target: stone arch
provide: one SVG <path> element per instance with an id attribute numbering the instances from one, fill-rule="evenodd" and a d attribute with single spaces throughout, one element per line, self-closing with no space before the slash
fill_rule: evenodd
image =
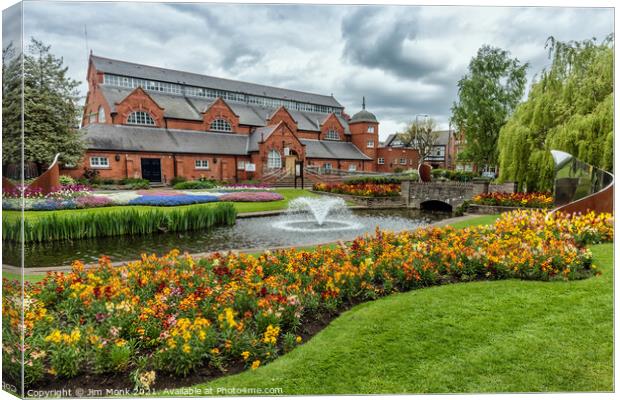
<path id="1" fill-rule="evenodd" d="M 453 212 L 453 205 L 447 202 L 439 200 L 427 200 L 420 203 L 420 209 L 423 210 L 430 211 L 449 212 Z"/>

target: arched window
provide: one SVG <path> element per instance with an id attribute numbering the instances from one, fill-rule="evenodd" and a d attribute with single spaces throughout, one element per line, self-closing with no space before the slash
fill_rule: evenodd
<path id="1" fill-rule="evenodd" d="M 101 123 L 105 123 L 105 111 L 103 107 L 101 105 L 98 110 L 98 122 Z"/>
<path id="2" fill-rule="evenodd" d="M 227 121 L 227 120 L 219 118 L 221 119 L 216 119 L 212 122 L 210 126 L 210 130 L 214 131 L 223 132 L 231 132 L 232 130 L 231 124 Z"/>
<path id="3" fill-rule="evenodd" d="M 278 151 L 271 149 L 268 155 L 268 168 L 272 169 L 281 168 L 282 166 L 282 162 L 281 157 Z"/>
<path id="4" fill-rule="evenodd" d="M 155 126 L 155 123 L 153 119 L 149 113 L 142 111 L 137 111 L 131 113 L 128 118 L 127 121 L 128 124 L 138 125 L 142 125 Z"/>
<path id="5" fill-rule="evenodd" d="M 326 137 L 326 139 L 331 140 L 340 140 L 340 136 L 339 136 L 338 132 L 333 129 L 331 129 L 327 132 Z"/>

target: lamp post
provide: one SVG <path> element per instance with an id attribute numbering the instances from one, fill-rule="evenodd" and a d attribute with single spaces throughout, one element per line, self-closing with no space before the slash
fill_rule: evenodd
<path id="1" fill-rule="evenodd" d="M 429 115 L 427 114 L 416 114 L 415 117 L 415 126 L 416 124 L 415 133 L 415 137 L 414 139 L 415 147 L 418 151 L 419 155 L 420 153 L 419 143 L 418 136 L 418 117 L 421 116 L 428 119 Z M 420 158 L 421 158 L 418 163 L 421 164 L 424 162 L 422 155 Z"/>

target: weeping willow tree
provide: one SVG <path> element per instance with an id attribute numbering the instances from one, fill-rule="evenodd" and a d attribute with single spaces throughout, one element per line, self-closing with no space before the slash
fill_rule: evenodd
<path id="1" fill-rule="evenodd" d="M 527 100 L 521 104 L 501 130 L 498 143 L 501 180 L 518 180 L 521 189 L 525 186 L 528 191 L 552 189 L 553 163 L 549 150 L 554 149 L 563 150 L 590 164 L 609 171 L 613 170 L 613 39 L 610 34 L 602 43 L 598 44 L 595 39 L 582 41 L 560 42 L 551 37 L 547 40 L 546 47 L 552 60 L 550 68 L 542 71 L 540 78 L 533 83 Z"/>

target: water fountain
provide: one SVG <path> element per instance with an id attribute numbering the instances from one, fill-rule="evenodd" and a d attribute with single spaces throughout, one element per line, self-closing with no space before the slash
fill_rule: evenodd
<path id="1" fill-rule="evenodd" d="M 324 197 L 300 197 L 290 202 L 288 211 L 282 219 L 276 221 L 271 225 L 275 228 L 287 231 L 296 232 L 315 233 L 354 230 L 359 229 L 363 226 L 347 207 L 346 203 L 342 198 L 334 197 Z"/>

